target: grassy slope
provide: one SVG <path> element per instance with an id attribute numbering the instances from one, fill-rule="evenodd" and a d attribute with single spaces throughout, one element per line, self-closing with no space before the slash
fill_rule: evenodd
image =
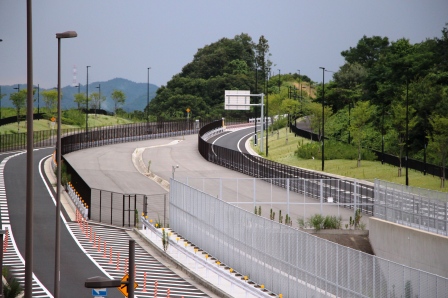
<path id="1" fill-rule="evenodd" d="M 405 185 L 405 169 L 402 170 L 402 177 L 398 177 L 398 168 L 387 164 L 382 165 L 381 162 L 373 161 L 361 161 L 361 167 L 358 168 L 356 160 L 325 160 L 325 172 L 334 174 L 373 182 L 377 178 L 383 180 Z M 293 155 L 299 144 L 310 142 L 309 140 L 300 137 L 296 137 L 285 128 L 279 129 L 279 135 L 277 140 L 277 131 L 273 135 L 269 134 L 269 154 L 268 159 L 285 164 L 313 170 L 320 171 L 322 167 L 322 163 L 321 159 L 307 160 L 300 159 Z M 428 175 L 424 175 L 420 172 L 409 169 L 409 185 L 413 187 L 417 187 L 439 191 L 448 192 L 448 188 L 440 189 L 440 178 Z M 258 148 L 253 149 L 258 152 Z"/>
<path id="2" fill-rule="evenodd" d="M 99 115 L 89 114 L 88 123 L 90 127 L 113 126 L 112 125 L 122 124 L 133 123 L 133 121 L 117 117 L 103 115 Z M 51 129 L 51 122 L 47 120 L 42 119 L 40 120 L 34 120 L 33 125 L 33 130 L 36 131 L 47 130 Z M 12 123 L 6 125 L 0 126 L 0 133 L 4 134 L 7 133 L 18 133 L 18 127 L 17 123 Z M 24 134 L 27 130 L 26 125 L 26 121 L 21 121 L 19 125 L 19 132 Z M 78 128 L 77 126 L 69 125 L 62 124 L 62 129 L 74 128 Z M 57 127 L 55 124 L 54 128 L 56 131 Z"/>

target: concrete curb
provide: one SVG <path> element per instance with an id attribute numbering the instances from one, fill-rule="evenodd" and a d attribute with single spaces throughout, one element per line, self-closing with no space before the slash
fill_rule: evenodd
<path id="1" fill-rule="evenodd" d="M 193 280 L 211 292 L 217 295 L 217 297 L 232 298 L 233 296 L 223 291 L 215 286 L 214 285 L 195 273 L 190 269 L 178 261 L 173 258 L 168 254 L 166 253 L 160 248 L 151 241 L 137 229 L 134 228 L 132 232 L 136 235 L 142 240 L 146 243 L 151 246 L 152 249 L 156 250 L 158 254 L 156 259 L 162 258 L 167 261 L 175 265 L 176 268 L 180 270 L 187 275 Z"/>

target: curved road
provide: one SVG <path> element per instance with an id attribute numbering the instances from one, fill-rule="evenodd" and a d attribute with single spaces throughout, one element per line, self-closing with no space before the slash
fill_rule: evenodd
<path id="1" fill-rule="evenodd" d="M 38 150 L 34 152 L 34 229 L 33 270 L 35 275 L 43 285 L 47 289 L 52 293 L 54 288 L 54 261 L 56 210 L 53 198 L 48 189 L 43 177 L 40 173 L 43 159 L 52 153 L 54 148 Z M 86 278 L 94 276 L 106 276 L 86 255 L 77 244 L 69 232 L 64 222 L 61 222 L 61 235 L 60 292 L 60 297 L 90 297 L 92 293 L 91 289 L 85 289 L 84 284 Z M 23 153 L 12 158 L 5 164 L 4 173 L 4 181 L 11 226 L 11 230 L 21 256 L 25 257 L 26 201 L 26 154 Z M 119 298 L 124 297 L 117 289 L 109 289 L 108 297 Z M 51 297 L 47 293 L 44 297 Z"/>

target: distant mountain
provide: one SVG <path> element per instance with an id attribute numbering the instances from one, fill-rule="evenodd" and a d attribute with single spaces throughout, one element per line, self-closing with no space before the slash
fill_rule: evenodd
<path id="1" fill-rule="evenodd" d="M 108 111 L 113 111 L 114 104 L 111 95 L 111 94 L 115 88 L 124 92 L 126 96 L 125 104 L 120 107 L 128 112 L 131 112 L 137 110 L 143 111 L 147 104 L 147 83 L 136 83 L 126 79 L 120 78 L 116 78 L 103 82 L 91 82 L 88 87 L 89 95 L 95 92 L 99 92 L 99 85 L 101 88 L 101 95 L 106 97 L 106 101 L 101 104 L 101 108 Z M 67 86 L 62 88 L 62 108 L 63 110 L 77 107 L 74 101 L 74 94 L 78 92 L 78 87 Z M 10 86 L 1 86 L 1 93 L 6 94 L 1 101 L 1 107 L 14 107 L 8 97 L 12 93 L 17 92 L 17 85 Z M 159 87 L 150 83 L 149 90 L 149 100 L 151 101 Z M 79 90 L 82 93 L 86 93 L 86 85 L 81 84 Z M 37 108 L 38 104 L 38 98 L 36 90 L 34 106 Z M 41 97 L 39 101 L 40 107 L 45 107 Z M 20 90 L 25 89 L 26 85 L 20 85 Z M 40 87 L 40 91 L 47 90 Z"/>

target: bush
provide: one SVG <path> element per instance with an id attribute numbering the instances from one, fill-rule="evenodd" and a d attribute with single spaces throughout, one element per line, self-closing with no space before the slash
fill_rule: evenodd
<path id="1" fill-rule="evenodd" d="M 308 225 L 318 231 L 322 229 L 341 229 L 342 218 L 340 217 L 332 216 L 328 215 L 324 217 L 320 214 L 315 214 L 309 218 L 308 222 L 304 223 L 302 219 L 298 219 L 298 223 L 300 227 L 306 227 L 308 223 Z"/>
<path id="2" fill-rule="evenodd" d="M 351 160 L 358 160 L 358 150 L 355 146 L 341 142 L 333 140 L 326 140 L 325 145 L 325 159 L 328 160 L 340 159 Z M 321 159 L 321 142 L 312 142 L 297 148 L 295 153 L 299 158 L 308 159 L 314 158 Z M 361 152 L 362 160 L 376 160 L 376 155 L 371 151 L 367 149 L 362 149 Z"/>
<path id="3" fill-rule="evenodd" d="M 312 216 L 311 216 L 308 221 L 309 225 L 315 229 L 317 231 L 321 230 L 323 227 L 323 223 L 325 218 L 320 214 L 316 214 Z"/>
<path id="4" fill-rule="evenodd" d="M 85 126 L 85 114 L 80 111 L 80 110 L 75 109 L 71 109 L 63 112 L 62 119 L 61 118 L 62 123 L 69 125 L 74 125 L 82 127 Z"/>
<path id="5" fill-rule="evenodd" d="M 273 123 L 270 127 L 271 130 L 277 130 L 286 127 L 288 124 L 288 120 L 285 116 L 285 118 L 281 118 L 273 122 Z"/>
<path id="6" fill-rule="evenodd" d="M 342 218 L 338 218 L 335 216 L 331 216 L 327 215 L 324 220 L 323 225 L 323 229 L 340 229 L 341 227 Z"/>

